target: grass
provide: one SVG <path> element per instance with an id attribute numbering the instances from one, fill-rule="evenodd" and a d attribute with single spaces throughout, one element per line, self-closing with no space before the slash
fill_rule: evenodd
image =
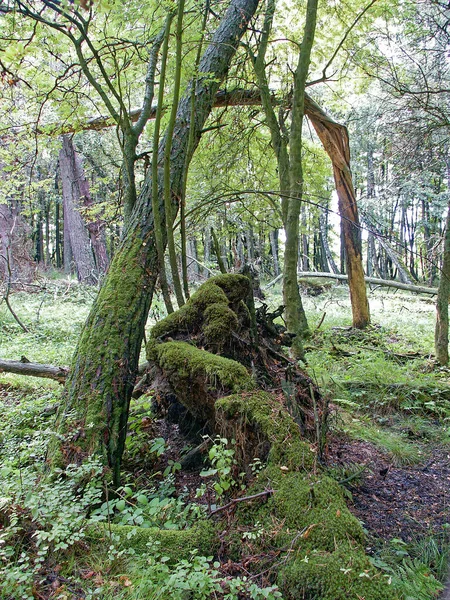
<path id="1" fill-rule="evenodd" d="M 350 437 L 354 439 L 370 442 L 391 456 L 393 463 L 397 466 L 413 464 L 420 462 L 423 458 L 423 452 L 418 444 L 408 441 L 404 435 L 391 430 L 381 428 L 364 420 L 363 418 L 352 418 L 348 415 L 345 415 L 343 430 Z"/>

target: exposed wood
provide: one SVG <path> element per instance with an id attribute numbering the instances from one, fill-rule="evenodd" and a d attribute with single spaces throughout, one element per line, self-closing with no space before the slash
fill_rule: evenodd
<path id="1" fill-rule="evenodd" d="M 437 294 L 437 288 L 433 288 L 415 285 L 416 284 L 406 284 L 401 282 L 389 280 L 380 279 L 372 277 L 365 277 L 366 283 L 374 284 L 379 286 L 396 288 L 416 293 L 421 293 L 433 295 Z M 334 279 L 342 281 L 348 281 L 348 275 L 316 272 L 302 272 L 297 274 L 299 278 L 316 277 Z M 267 284 L 266 288 L 274 284 L 275 280 Z"/>
<path id="2" fill-rule="evenodd" d="M 38 363 L 6 360 L 0 359 L 0 372 L 11 373 L 27 376 L 52 379 L 57 381 L 64 384 L 70 369 L 66 366 L 63 367 Z M 146 362 L 139 365 L 138 373 L 140 374 L 144 373 L 147 367 L 148 363 Z"/>
<path id="3" fill-rule="evenodd" d="M 332 162 L 334 178 L 338 197 L 339 212 L 341 219 L 341 228 L 344 243 L 353 319 L 353 326 L 360 329 L 365 328 L 370 322 L 370 313 L 368 304 L 362 260 L 362 250 L 359 218 L 356 198 L 350 166 L 350 149 L 348 132 L 345 126 L 334 121 L 312 98 L 305 94 L 305 111 Z"/>
<path id="4" fill-rule="evenodd" d="M 68 367 L 57 367 L 57 366 L 26 362 L 4 360 L 0 360 L 0 372 L 7 372 L 22 375 L 53 379 L 63 384 L 67 376 L 68 371 Z"/>

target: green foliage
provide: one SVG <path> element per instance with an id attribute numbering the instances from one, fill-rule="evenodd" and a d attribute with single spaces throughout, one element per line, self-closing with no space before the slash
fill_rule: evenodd
<path id="1" fill-rule="evenodd" d="M 394 464 L 398 465 L 413 464 L 419 462 L 423 458 L 423 454 L 419 446 L 415 443 L 409 442 L 403 434 L 388 430 L 373 425 L 366 420 L 353 418 L 348 420 L 344 429 L 352 438 L 368 441 L 381 448 L 392 456 Z"/>
<path id="2" fill-rule="evenodd" d="M 222 496 L 230 494 L 232 490 L 238 486 L 238 482 L 235 478 L 235 467 L 237 463 L 235 456 L 235 440 L 231 440 L 231 447 L 229 447 L 229 441 L 225 438 L 218 436 L 213 440 L 213 443 L 208 452 L 208 457 L 211 467 L 200 472 L 200 476 L 207 478 L 214 477 L 215 480 L 212 486 L 219 500 Z"/>
<path id="3" fill-rule="evenodd" d="M 87 517 L 89 509 L 98 502 L 102 494 L 101 475 L 104 467 L 96 460 L 89 460 L 80 466 L 70 465 L 52 481 L 40 480 L 37 474 L 30 469 L 13 468 L 6 465 L 2 467 L 0 474 L 3 496 L 0 502 L 0 520 L 3 526 L 0 535 L 0 590 L 6 597 L 11 596 L 15 598 L 33 598 L 32 587 L 34 578 L 39 572 L 45 560 L 50 556 L 67 549 L 80 541 L 86 536 Z"/>
<path id="4" fill-rule="evenodd" d="M 372 564 L 386 573 L 393 588 L 400 598 L 407 600 L 427 600 L 438 597 L 443 588 L 442 584 L 436 577 L 437 573 L 443 582 L 447 576 L 447 563 L 445 559 L 449 552 L 434 538 L 429 538 L 416 545 L 407 544 L 400 539 L 393 539 L 378 550 L 371 560 Z"/>
<path id="5" fill-rule="evenodd" d="M 100 507 L 92 511 L 91 521 L 107 522 L 122 525 L 146 528 L 160 528 L 172 530 L 180 530 L 192 525 L 205 514 L 205 507 L 187 502 L 183 494 L 175 496 L 175 489 L 172 476 L 168 475 L 157 488 L 143 489 L 133 492 L 129 486 L 120 487 L 117 491 L 117 497 L 109 499 L 102 503 Z"/>
<path id="6" fill-rule="evenodd" d="M 149 545 L 148 551 L 149 557 L 139 565 L 139 578 L 136 583 L 136 587 L 130 598 L 145 598 L 149 600 L 183 600 L 190 598 L 205 600 L 214 597 L 218 594 L 224 600 L 237 600 L 245 595 L 246 598 L 253 600 L 274 600 L 282 597 L 276 586 L 261 588 L 246 577 L 242 578 L 226 578 L 219 572 L 220 562 L 213 562 L 213 557 L 199 556 L 194 550 L 188 559 L 184 559 L 171 566 L 169 557 L 164 555 L 164 549 L 157 544 Z"/>

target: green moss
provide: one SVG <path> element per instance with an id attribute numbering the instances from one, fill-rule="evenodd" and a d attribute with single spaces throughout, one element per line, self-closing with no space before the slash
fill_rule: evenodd
<path id="1" fill-rule="evenodd" d="M 94 303 L 80 337 L 63 396 L 57 422 L 58 431 L 71 439 L 71 434 L 76 435 L 78 449 L 75 454 L 70 448 L 61 453 L 60 442 L 55 440 L 50 446 L 49 453 L 50 460 L 59 463 L 61 456 L 67 454 L 66 460 L 77 462 L 93 452 L 101 457 L 105 464 L 112 463 L 118 468 L 125 430 L 123 423 L 127 408 L 127 395 L 124 390 L 130 385 L 123 377 L 122 368 L 124 357 L 131 358 L 128 354 L 139 347 L 141 323 L 145 312 L 145 305 L 136 294 L 136 289 L 146 286 L 147 276 L 145 267 L 148 251 L 143 248 L 141 232 L 138 228 L 116 254 L 104 282 Z"/>
<path id="2" fill-rule="evenodd" d="M 215 303 L 207 307 L 204 312 L 205 324 L 203 327 L 203 332 L 208 343 L 221 343 L 229 337 L 232 331 L 236 331 L 238 328 L 238 319 L 236 313 L 227 306 L 223 304 Z"/>
<path id="3" fill-rule="evenodd" d="M 223 425 L 225 434 L 230 436 L 228 429 L 235 428 L 236 432 L 230 434 L 237 440 L 240 436 L 237 429 L 244 427 L 248 435 L 250 430 L 257 439 L 260 447 L 265 439 L 270 445 L 268 464 L 278 464 L 286 466 L 290 469 L 310 469 L 315 461 L 315 456 L 308 443 L 301 439 L 299 428 L 285 408 L 281 406 L 278 400 L 269 393 L 259 391 L 253 393 L 233 395 L 219 399 L 216 403 L 216 420 Z"/>
<path id="4" fill-rule="evenodd" d="M 205 334 L 208 341 L 217 342 L 223 334 L 229 335 L 230 327 L 235 330 L 238 320 L 236 314 L 229 306 L 229 304 L 237 305 L 246 298 L 250 290 L 250 282 L 248 278 L 242 275 L 232 274 L 225 274 L 210 279 L 201 286 L 185 305 L 156 324 L 153 328 L 151 334 L 153 338 L 157 338 L 179 332 L 191 332 L 201 328 L 205 318 L 206 328 Z M 219 323 L 221 315 L 224 320 L 223 326 Z"/>
<path id="5" fill-rule="evenodd" d="M 216 419 L 223 425 L 225 434 L 233 434 L 238 443 L 240 436 L 247 447 L 252 444 L 261 447 L 263 439 L 270 445 L 267 466 L 259 475 L 254 485 L 248 491 L 248 496 L 270 486 L 275 491 L 265 503 L 255 503 L 237 508 L 238 524 L 252 527 L 258 521 L 268 535 L 270 545 L 290 550 L 280 570 L 279 583 L 287 599 L 333 600 L 349 599 L 383 600 L 394 597 L 384 576 L 372 567 L 363 550 L 364 536 L 361 524 L 349 511 L 338 483 L 321 472 L 309 444 L 302 440 L 298 426 L 273 395 L 263 392 L 234 394 L 216 401 Z M 238 529 L 232 537 L 231 544 L 237 554 L 242 544 Z M 264 553 L 268 540 L 262 538 L 260 552 Z"/>
<path id="6" fill-rule="evenodd" d="M 220 386 L 232 390 L 243 390 L 252 386 L 252 380 L 244 366 L 233 360 L 225 358 L 197 348 L 185 342 L 167 342 L 154 346 L 153 352 L 156 353 L 159 366 L 168 373 L 169 380 L 173 383 L 173 379 L 170 372 L 175 373 L 178 380 L 183 379 L 185 384 L 191 382 L 198 377 L 204 377 L 211 385 Z"/>
<path id="7" fill-rule="evenodd" d="M 267 469 L 266 474 L 272 485 L 277 491 L 271 501 L 272 505 L 271 509 L 274 515 L 284 522 L 284 530 L 278 537 L 277 541 L 280 546 L 292 543 L 292 531 L 296 536 L 298 531 L 308 532 L 298 538 L 297 543 L 299 547 L 312 549 L 317 548 L 328 551 L 333 551 L 337 543 L 345 542 L 350 538 L 361 544 L 364 544 L 364 534 L 360 523 L 348 510 L 338 483 L 329 477 L 305 475 L 297 472 L 287 472 L 278 466 L 272 466 Z"/>
<path id="8" fill-rule="evenodd" d="M 111 532 L 114 542 L 120 549 L 131 548 L 138 554 L 144 554 L 148 552 L 148 544 L 159 543 L 159 551 L 175 562 L 190 557 L 191 552 L 196 551 L 201 555 L 209 556 L 214 553 L 218 545 L 218 539 L 217 534 L 212 523 L 208 521 L 201 521 L 187 530 L 162 530 L 155 528 L 146 528 L 131 526 L 124 526 L 111 524 Z M 87 537 L 92 543 L 110 544 L 109 526 L 103 523 L 99 523 L 88 527 Z"/>
<path id="9" fill-rule="evenodd" d="M 315 551 L 310 553 L 298 553 L 297 557 L 285 568 L 281 570 L 278 582 L 286 600 L 351 600 L 363 599 L 368 600 L 396 600 L 397 596 L 390 586 L 385 576 L 374 568 L 361 549 L 345 542 L 332 552 Z"/>
<path id="10" fill-rule="evenodd" d="M 237 274 L 223 274 L 211 278 L 207 283 L 213 282 L 217 286 L 223 290 L 230 302 L 237 303 L 242 300 L 245 300 L 251 291 L 251 283 L 249 278 L 243 275 Z"/>

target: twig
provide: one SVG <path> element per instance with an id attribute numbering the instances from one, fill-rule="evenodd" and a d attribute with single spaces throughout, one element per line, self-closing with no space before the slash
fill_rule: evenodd
<path id="1" fill-rule="evenodd" d="M 242 497 L 231 500 L 230 502 L 223 506 L 210 511 L 210 516 L 226 510 L 231 507 L 238 503 L 246 501 L 250 501 L 257 498 L 272 495 L 276 491 L 272 489 L 267 489 L 262 492 L 249 496 Z"/>
<path id="2" fill-rule="evenodd" d="M 6 289 L 3 298 L 7 306 L 13 317 L 25 333 L 29 333 L 29 329 L 26 326 L 20 319 L 13 309 L 9 301 L 9 296 L 11 287 L 12 275 L 9 254 L 9 250 L 7 247 L 6 253 L 6 257 L 3 255 L 0 256 L 5 260 L 8 274 L 8 280 L 7 278 Z"/>
<path id="3" fill-rule="evenodd" d="M 319 329 L 323 323 L 326 316 L 326 312 L 324 312 L 315 330 L 315 331 L 319 330 Z"/>

